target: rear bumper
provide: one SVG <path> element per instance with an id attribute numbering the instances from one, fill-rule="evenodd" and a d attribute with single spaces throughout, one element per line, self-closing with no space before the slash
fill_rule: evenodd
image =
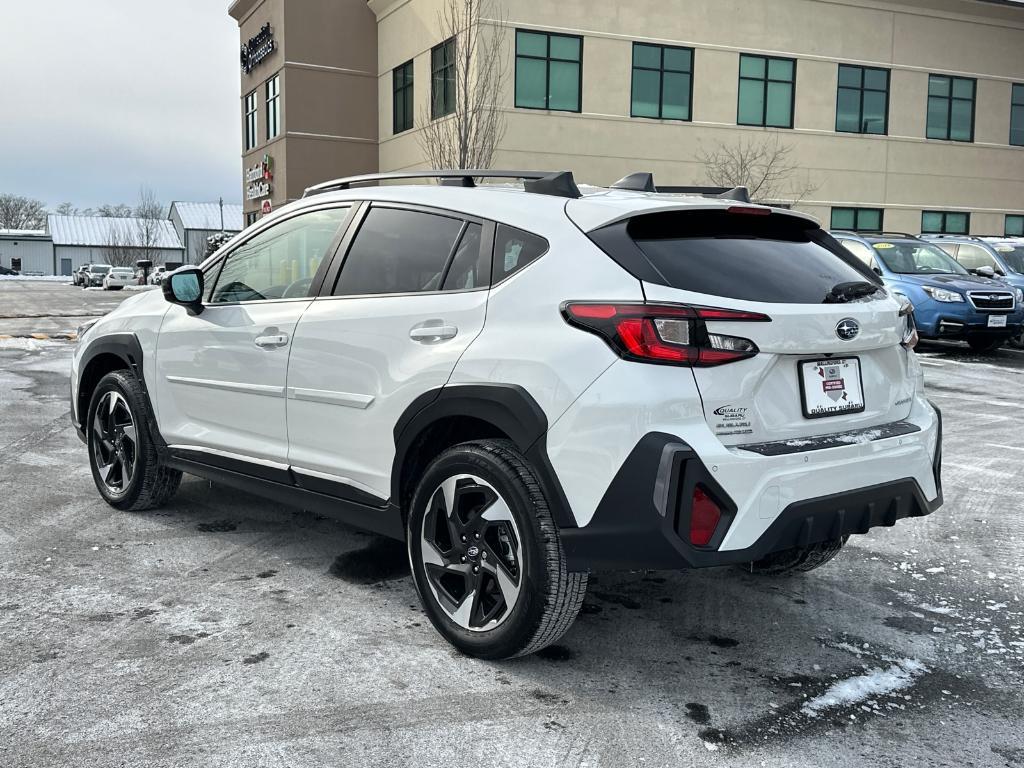
<path id="1" fill-rule="evenodd" d="M 735 528 L 744 528 L 752 511 L 758 509 L 765 497 L 746 501 L 742 509 L 728 495 L 695 451 L 676 437 L 663 433 L 649 433 L 640 440 L 610 485 L 591 521 L 585 527 L 562 529 L 561 536 L 569 571 L 640 569 L 683 569 L 749 563 L 776 552 L 864 533 L 875 527 L 894 525 L 899 519 L 926 516 L 942 505 L 941 476 L 941 415 L 935 408 L 935 442 L 928 485 L 934 484 L 934 495 L 930 501 L 917 477 L 907 476 L 791 502 L 785 506 L 753 541 L 741 547 L 728 548 L 730 539 L 739 540 Z M 710 492 L 723 510 L 723 518 L 708 547 L 697 547 L 689 543 L 689 500 L 698 483 Z M 821 452 L 846 450 L 822 446 Z"/>

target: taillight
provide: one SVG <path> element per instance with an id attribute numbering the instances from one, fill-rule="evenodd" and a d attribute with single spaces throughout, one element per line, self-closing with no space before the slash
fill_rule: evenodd
<path id="1" fill-rule="evenodd" d="M 901 332 L 902 336 L 901 343 L 906 349 L 913 350 L 919 341 L 919 336 L 916 324 L 913 305 L 906 297 L 900 294 L 894 294 L 901 305 L 898 317 L 904 320 L 904 326 Z"/>
<path id="2" fill-rule="evenodd" d="M 648 363 L 705 367 L 719 365 L 752 357 L 759 351 L 754 342 L 747 338 L 708 332 L 706 321 L 771 322 L 769 317 L 759 313 L 740 310 L 672 304 L 566 302 L 562 307 L 563 316 L 570 324 L 600 336 L 624 359 Z"/>
<path id="3" fill-rule="evenodd" d="M 692 544 L 696 546 L 707 546 L 713 537 L 722 515 L 722 511 L 717 504 L 699 484 L 694 489 L 691 502 L 690 525 L 689 537 Z"/>

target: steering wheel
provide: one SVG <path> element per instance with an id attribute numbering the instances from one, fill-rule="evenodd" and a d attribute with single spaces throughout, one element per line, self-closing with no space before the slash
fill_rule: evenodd
<path id="1" fill-rule="evenodd" d="M 260 300 L 265 298 L 262 294 L 241 281 L 232 281 L 216 291 L 215 302 L 232 302 L 241 301 Z"/>
<path id="2" fill-rule="evenodd" d="M 282 294 L 282 298 L 301 298 L 307 296 L 309 288 L 312 282 L 312 277 L 297 280 L 291 283 Z"/>

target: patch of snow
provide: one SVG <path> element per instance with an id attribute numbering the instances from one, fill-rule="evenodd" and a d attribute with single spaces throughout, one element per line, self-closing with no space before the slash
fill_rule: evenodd
<path id="1" fill-rule="evenodd" d="M 42 276 L 20 275 L 0 275 L 0 281 L 34 281 L 61 282 L 71 284 L 71 278 L 68 276 Z"/>
<path id="2" fill-rule="evenodd" d="M 38 351 L 47 347 L 58 345 L 64 345 L 68 342 L 55 340 L 43 340 L 26 337 L 18 337 L 14 338 L 0 338 L 0 350 L 5 350 L 9 349 L 25 351 Z"/>
<path id="3" fill-rule="evenodd" d="M 851 435 L 839 435 L 835 437 L 835 441 L 839 443 L 850 444 L 864 444 L 872 442 L 881 438 L 882 434 L 881 430 L 875 429 Z"/>
<path id="4" fill-rule="evenodd" d="M 945 573 L 945 568 L 941 566 L 935 567 L 925 569 L 927 573 L 935 574 L 940 573 Z"/>
<path id="5" fill-rule="evenodd" d="M 924 664 L 914 659 L 902 659 L 886 669 L 875 668 L 856 676 L 842 680 L 832 685 L 823 693 L 805 703 L 800 710 L 805 714 L 814 717 L 829 709 L 857 704 L 872 697 L 883 696 L 911 687 L 919 677 L 928 671 Z"/>

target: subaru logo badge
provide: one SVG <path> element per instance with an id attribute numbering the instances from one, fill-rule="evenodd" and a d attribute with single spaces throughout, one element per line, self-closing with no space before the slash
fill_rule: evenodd
<path id="1" fill-rule="evenodd" d="M 858 322 L 851 318 L 845 318 L 838 323 L 835 329 L 836 334 L 841 340 L 848 341 L 853 340 L 859 333 L 860 327 Z"/>

